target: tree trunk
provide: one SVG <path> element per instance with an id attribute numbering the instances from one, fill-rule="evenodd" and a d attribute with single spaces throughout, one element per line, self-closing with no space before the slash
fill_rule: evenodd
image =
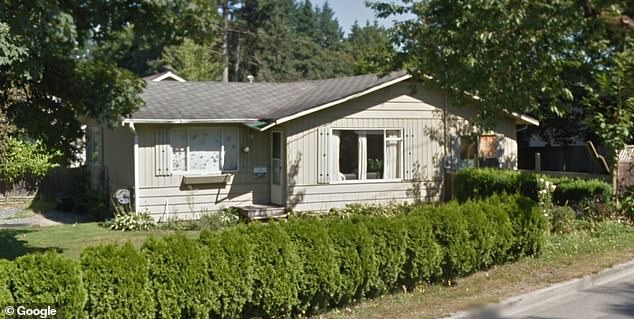
<path id="1" fill-rule="evenodd" d="M 229 0 L 225 0 L 222 5 L 223 27 L 223 41 L 222 45 L 223 63 L 223 69 L 222 82 L 229 82 L 229 51 L 228 47 L 229 31 Z"/>
<path id="2" fill-rule="evenodd" d="M 234 76 L 234 81 L 238 82 L 241 81 L 240 71 L 241 55 L 240 49 L 241 45 L 241 38 L 238 36 L 236 43 L 235 54 Z"/>

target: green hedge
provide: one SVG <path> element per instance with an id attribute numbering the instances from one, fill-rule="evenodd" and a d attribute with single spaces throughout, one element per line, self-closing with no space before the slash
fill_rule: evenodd
<path id="1" fill-rule="evenodd" d="M 16 304 L 29 304 L 52 305 L 66 318 L 85 318 L 84 308 L 86 301 L 86 291 L 82 279 L 82 273 L 79 263 L 52 252 L 42 254 L 33 254 L 20 257 L 14 261 L 14 268 L 10 277 L 13 299 Z"/>
<path id="2" fill-rule="evenodd" d="M 182 234 L 161 239 L 150 239 L 144 244 L 142 251 L 149 262 L 149 277 L 150 283 L 156 303 L 156 317 L 161 318 L 207 318 L 213 307 L 218 308 L 218 299 L 212 293 L 211 279 L 208 275 L 208 253 L 205 247 L 192 240 L 185 238 Z"/>
<path id="3" fill-rule="evenodd" d="M 13 262 L 0 262 L 0 300 L 7 302 L 57 304 L 67 317 L 114 318 L 122 317 L 143 318 L 224 318 L 309 316 L 332 307 L 350 304 L 363 298 L 376 297 L 392 290 L 440 280 L 448 280 L 522 256 L 540 253 L 546 222 L 533 200 L 516 196 L 494 196 L 484 200 L 409 207 L 406 213 L 390 216 L 381 212 L 371 215 L 352 213 L 345 216 L 296 218 L 288 221 L 243 225 L 215 232 L 202 232 L 198 241 L 180 235 L 148 240 L 139 252 L 130 245 L 92 247 L 83 252 L 79 263 L 52 253 L 21 257 Z"/>
<path id="4" fill-rule="evenodd" d="M 4 306 L 14 303 L 11 290 L 10 283 L 10 279 L 13 272 L 13 264 L 7 260 L 1 259 L 0 260 L 0 309 L 4 309 Z M 0 318 L 1 318 L 5 315 L 1 315 Z"/>
<path id="5" fill-rule="evenodd" d="M 148 270 L 148 263 L 145 257 L 128 243 L 122 246 L 111 245 L 90 247 L 83 251 L 80 259 L 85 287 L 88 295 L 88 300 L 85 308 L 90 318 L 147 318 L 155 316 L 155 306 L 151 291 Z"/>
<path id="6" fill-rule="evenodd" d="M 537 201 L 539 188 L 539 180 L 543 179 L 555 184 L 556 188 L 553 194 L 553 202 L 558 205 L 573 205 L 583 204 L 589 201 L 609 202 L 612 194 L 612 188 L 608 183 L 595 179 L 586 180 L 577 178 L 555 177 L 532 173 L 522 173 L 518 171 L 487 168 L 467 168 L 457 172 L 453 181 L 453 192 L 456 199 L 460 202 L 464 202 L 470 199 L 480 199 L 489 197 L 496 194 L 521 194 Z"/>
<path id="7" fill-rule="evenodd" d="M 213 294 L 218 300 L 212 310 L 213 317 L 226 318 L 234 318 L 239 317 L 243 309 L 252 296 L 254 259 L 253 258 L 253 246 L 249 241 L 246 235 L 246 227 L 241 226 L 229 229 L 221 233 L 206 231 L 201 232 L 200 242 L 207 247 L 209 260 L 208 273 L 211 280 Z"/>

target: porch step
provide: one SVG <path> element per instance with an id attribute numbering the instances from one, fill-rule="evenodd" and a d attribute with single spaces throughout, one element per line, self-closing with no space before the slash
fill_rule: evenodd
<path id="1" fill-rule="evenodd" d="M 278 218 L 284 218 L 288 216 L 287 210 L 283 207 L 271 205 L 250 205 L 248 206 L 243 206 L 239 207 L 243 210 L 244 217 L 251 220 L 267 219 Z"/>

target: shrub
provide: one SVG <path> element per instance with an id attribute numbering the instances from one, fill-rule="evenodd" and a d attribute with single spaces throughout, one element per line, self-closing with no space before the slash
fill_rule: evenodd
<path id="1" fill-rule="evenodd" d="M 212 287 L 212 293 L 219 301 L 212 309 L 213 317 L 228 318 L 239 318 L 246 304 L 251 298 L 254 276 L 253 245 L 248 241 L 246 227 L 237 227 L 218 233 L 205 230 L 201 234 L 200 239 L 203 245 L 207 246 L 209 260 L 208 269 Z"/>
<path id="2" fill-rule="evenodd" d="M 11 276 L 11 280 L 15 304 L 40 304 L 55 305 L 56 309 L 62 313 L 64 318 L 82 318 L 86 316 L 83 310 L 86 299 L 86 292 L 83 285 L 80 266 L 78 262 L 64 257 L 56 253 L 49 252 L 44 254 L 32 254 L 19 257 L 14 261 L 15 269 Z"/>
<path id="3" fill-rule="evenodd" d="M 210 281 L 207 271 L 208 267 L 207 250 L 200 247 L 196 241 L 188 239 L 181 234 L 160 239 L 150 239 L 144 245 L 142 250 L 149 263 L 149 277 L 156 303 L 157 316 L 161 318 L 206 318 L 211 310 L 218 307 L 218 300 L 212 293 Z"/>
<path id="4" fill-rule="evenodd" d="M 90 318 L 147 318 L 155 316 L 155 307 L 150 288 L 150 284 L 148 276 L 148 263 L 144 257 L 128 243 L 122 246 L 108 245 L 88 248 L 83 251 L 81 257 L 81 265 L 88 297 L 86 309 Z"/>
<path id="5" fill-rule="evenodd" d="M 553 233 L 566 234 L 572 232 L 574 229 L 574 222 L 576 215 L 575 211 L 571 208 L 567 206 L 557 207 L 551 210 L 550 223 L 550 231 Z"/>
<path id="6" fill-rule="evenodd" d="M 248 238 L 254 249 L 254 270 L 253 295 L 247 307 L 247 314 L 252 316 L 275 317 L 287 315 L 299 304 L 298 293 L 298 284 L 301 273 L 301 263 L 294 246 L 289 236 L 279 224 L 274 222 L 267 224 L 255 224 L 250 227 L 248 234 Z"/>
<path id="7" fill-rule="evenodd" d="M 480 269 L 487 268 L 496 263 L 503 261 L 512 245 L 512 226 L 507 214 L 503 210 L 499 197 L 495 195 L 489 199 L 476 202 L 470 201 L 466 202 L 461 208 L 467 220 L 472 242 L 476 252 L 476 268 Z"/>
<path id="8" fill-rule="evenodd" d="M 468 222 L 460 208 L 460 205 L 455 202 L 451 202 L 444 205 L 422 210 L 422 212 L 431 222 L 436 240 L 441 246 L 443 250 L 442 274 L 445 279 L 450 279 L 470 273 L 475 269 L 477 262 L 477 256 L 474 244 L 470 239 L 469 228 Z"/>
<path id="9" fill-rule="evenodd" d="M 610 185 L 605 182 L 598 180 L 566 179 L 563 179 L 555 183 L 557 186 L 553 194 L 553 200 L 555 204 L 562 206 L 569 204 L 575 204 L 596 201 L 603 203 L 608 203 L 612 195 L 612 189 Z"/>
<path id="10" fill-rule="evenodd" d="M 441 264 L 443 259 L 443 252 L 441 247 L 435 240 L 431 224 L 425 216 L 420 214 L 411 214 L 406 216 L 399 216 L 407 235 L 406 246 L 406 259 L 400 277 L 400 282 L 411 288 L 415 287 L 417 284 L 430 281 L 441 276 L 442 272 Z"/>
<path id="11" fill-rule="evenodd" d="M 13 268 L 13 264 L 7 260 L 1 259 L 0 260 L 0 309 L 4 309 L 4 306 L 14 303 L 13 298 L 10 287 L 10 279 L 14 271 Z"/>
<path id="12" fill-rule="evenodd" d="M 298 308 L 300 313 L 305 314 L 312 314 L 327 308 L 331 302 L 331 296 L 337 293 L 337 284 L 340 280 L 339 265 L 335 256 L 336 252 L 334 245 L 328 234 L 326 227 L 324 223 L 309 219 L 295 219 L 284 226 L 294 243 L 299 257 L 301 261 L 302 271 L 301 279 L 299 282 L 299 296 L 300 304 Z"/>
<path id="13" fill-rule="evenodd" d="M 521 173 L 517 171 L 486 168 L 468 168 L 460 170 L 456 173 L 453 184 L 453 192 L 456 199 L 460 202 L 464 202 L 469 199 L 482 199 L 497 194 L 521 194 L 530 198 L 535 201 L 539 201 L 539 190 L 544 182 L 551 182 L 557 185 L 553 193 L 553 202 L 559 206 L 581 204 L 590 201 L 598 201 L 602 203 L 609 203 L 612 192 L 610 185 L 600 180 L 594 180 L 572 179 L 564 177 L 554 177 L 531 173 Z"/>
<path id="14" fill-rule="evenodd" d="M 337 261 L 339 272 L 341 277 L 333 296 L 333 303 L 336 305 L 348 304 L 356 301 L 363 297 L 373 284 L 377 282 L 378 278 L 378 265 L 372 239 L 366 226 L 350 219 L 344 220 L 335 219 L 327 222 L 328 233 L 333 242 L 335 249 L 335 257 Z"/>
<path id="15" fill-rule="evenodd" d="M 372 239 L 378 266 L 378 276 L 380 280 L 376 282 L 367 296 L 372 297 L 382 294 L 394 287 L 401 274 L 407 255 L 407 234 L 405 225 L 401 219 L 396 219 L 392 217 L 381 217 L 369 218 L 367 217 L 360 220 L 367 228 Z"/>
<path id="16" fill-rule="evenodd" d="M 466 168 L 457 172 L 455 176 L 453 190 L 456 198 L 459 202 L 463 202 L 469 199 L 476 199 L 488 197 L 494 194 L 516 194 L 519 190 L 519 185 L 520 173 L 516 171 L 503 170 L 488 168 Z"/>
<path id="17" fill-rule="evenodd" d="M 343 217 L 345 218 L 357 215 L 366 216 L 382 216 L 384 217 L 393 216 L 409 212 L 413 207 L 412 205 L 404 204 L 391 204 L 387 205 L 369 204 L 361 204 L 356 203 L 352 204 L 348 204 L 343 208 L 336 208 L 330 209 L 329 214 L 331 215 Z"/>
<path id="18" fill-rule="evenodd" d="M 149 214 L 144 212 L 138 213 L 123 213 L 119 214 L 115 217 L 104 222 L 104 226 L 111 229 L 115 230 L 128 231 L 139 231 L 151 229 L 155 226 L 155 221 Z"/>
<path id="19" fill-rule="evenodd" d="M 508 212 L 513 229 L 513 244 L 510 256 L 512 258 L 517 258 L 521 256 L 531 256 L 539 254 L 544 242 L 544 233 L 547 228 L 547 221 L 536 203 L 532 200 L 526 197 L 518 196 L 514 196 L 504 201 L 504 209 Z"/>
<path id="20" fill-rule="evenodd" d="M 216 230 L 225 227 L 238 224 L 240 220 L 239 214 L 237 208 L 228 208 L 219 211 L 203 215 L 200 219 L 199 223 L 201 229 Z"/>

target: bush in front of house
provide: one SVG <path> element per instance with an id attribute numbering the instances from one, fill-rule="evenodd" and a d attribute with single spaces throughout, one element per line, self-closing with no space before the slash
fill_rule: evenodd
<path id="1" fill-rule="evenodd" d="M 592 201 L 597 201 L 603 203 L 609 203 L 612 195 L 612 188 L 608 183 L 598 180 L 568 179 L 562 179 L 555 182 L 556 186 L 557 186 L 553 193 L 553 202 L 558 205 L 577 204 Z"/>
<path id="2" fill-rule="evenodd" d="M 331 304 L 333 295 L 337 292 L 338 284 L 342 278 L 339 268 L 339 263 L 336 257 L 336 249 L 332 239 L 329 235 L 327 227 L 324 222 L 316 222 L 310 219 L 294 219 L 284 226 L 295 246 L 297 253 L 301 261 L 301 279 L 299 283 L 298 295 L 300 303 L 298 307 L 298 312 L 302 314 L 312 314 L 327 309 Z"/>
<path id="3" fill-rule="evenodd" d="M 402 219 L 390 217 L 378 217 L 374 218 L 366 217 L 361 217 L 361 221 L 367 228 L 373 243 L 378 269 L 378 277 L 373 286 L 366 296 L 373 297 L 383 294 L 395 286 L 403 270 L 407 255 L 407 230 Z"/>
<path id="4" fill-rule="evenodd" d="M 566 205 L 577 206 L 590 202 L 609 203 L 612 193 L 612 187 L 606 182 L 596 179 L 587 180 L 578 178 L 555 177 L 532 173 L 522 173 L 518 171 L 488 168 L 466 168 L 457 172 L 453 182 L 453 190 L 455 198 L 460 202 L 464 202 L 470 199 L 480 199 L 489 197 L 496 194 L 521 194 L 537 201 L 539 200 L 540 181 L 548 181 L 554 183 L 556 187 L 553 193 L 553 202 L 558 205 Z"/>
<path id="5" fill-rule="evenodd" d="M 466 168 L 458 171 L 455 175 L 453 189 L 454 195 L 458 201 L 463 202 L 469 199 L 479 199 L 486 198 L 495 194 L 517 194 L 520 188 L 520 177 L 521 173 L 517 171 L 495 169 L 493 168 Z"/>
<path id="6" fill-rule="evenodd" d="M 407 287 L 412 288 L 422 283 L 428 283 L 442 276 L 443 247 L 435 240 L 433 228 L 427 217 L 421 214 L 410 214 L 406 216 L 398 216 L 407 234 L 406 249 L 406 259 L 400 274 L 399 282 Z"/>
<path id="7" fill-rule="evenodd" d="M 301 261 L 297 253 L 295 245 L 285 229 L 278 223 L 252 224 L 246 235 L 253 248 L 253 260 L 254 258 L 252 296 L 246 306 L 247 316 L 270 317 L 280 317 L 289 314 L 300 304 L 298 288 L 301 277 Z"/>
<path id="8" fill-rule="evenodd" d="M 88 298 L 85 308 L 89 318 L 150 318 L 155 316 L 155 306 L 150 284 L 147 259 L 129 243 L 122 246 L 109 245 L 86 248 L 81 255 L 80 261 L 82 269 L 84 286 L 87 292 Z"/>
<path id="9" fill-rule="evenodd" d="M 341 277 L 333 294 L 332 301 L 333 305 L 343 305 L 352 303 L 359 300 L 375 285 L 379 278 L 378 271 L 378 263 L 374 247 L 374 243 L 366 226 L 357 219 L 333 219 L 326 221 L 326 226 L 328 230 L 328 234 L 332 240 L 335 248 L 335 257 L 337 261 Z"/>
<path id="10" fill-rule="evenodd" d="M 148 271 L 151 289 L 156 303 L 156 316 L 160 318 L 206 318 L 212 309 L 218 308 L 218 299 L 212 293 L 212 279 L 208 274 L 208 250 L 196 241 L 188 239 L 182 235 L 175 235 L 159 239 L 150 238 L 142 247 L 142 252 L 149 264 Z"/>
<path id="11" fill-rule="evenodd" d="M 13 299 L 10 286 L 9 287 L 10 281 L 10 277 L 13 271 L 13 264 L 7 260 L 0 259 L 0 307 L 8 305 L 14 303 Z"/>
<path id="12" fill-rule="evenodd" d="M 541 249 L 546 222 L 535 202 L 515 194 L 462 203 L 453 202 L 443 205 L 422 205 L 403 214 L 390 217 L 352 214 L 347 217 L 300 218 L 287 221 L 240 225 L 215 232 L 203 231 L 197 241 L 180 235 L 148 240 L 139 252 L 130 245 L 86 248 L 79 263 L 52 253 L 21 257 L 12 262 L 0 262 L 0 298 L 19 303 L 57 304 L 64 312 L 64 317 L 114 318 L 119 317 L 178 318 L 204 318 L 283 317 L 311 315 L 335 306 L 342 306 L 404 287 L 413 288 L 419 284 L 453 279 L 524 255 L 537 254 Z"/>
<path id="13" fill-rule="evenodd" d="M 10 276 L 10 285 L 15 304 L 27 304 L 50 305 L 62 313 L 64 318 L 85 318 L 84 308 L 86 301 L 86 292 L 79 263 L 53 252 L 48 252 L 43 254 L 31 254 L 17 258 L 13 263 Z"/>
<path id="14" fill-rule="evenodd" d="M 212 309 L 213 317 L 226 318 L 238 318 L 252 295 L 254 275 L 254 262 L 253 245 L 247 237 L 247 227 L 239 226 L 221 232 L 223 233 L 203 231 L 200 236 L 200 243 L 207 248 L 208 256 L 208 274 L 211 279 L 212 293 L 219 301 Z"/>

